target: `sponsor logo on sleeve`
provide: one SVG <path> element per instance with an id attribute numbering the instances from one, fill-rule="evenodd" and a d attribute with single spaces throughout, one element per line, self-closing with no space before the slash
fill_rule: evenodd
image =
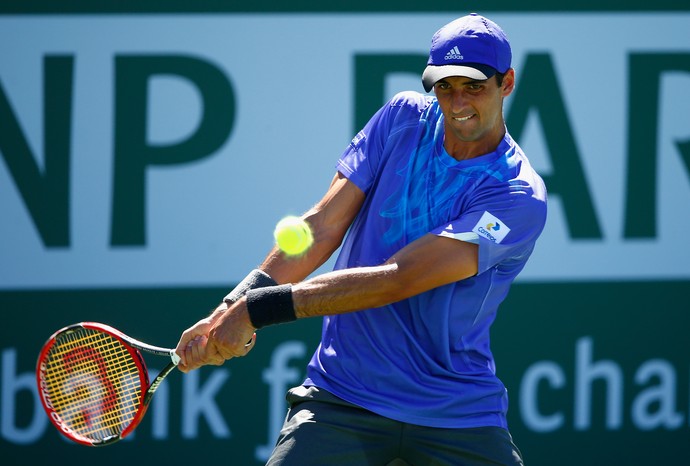
<path id="1" fill-rule="evenodd" d="M 489 240 L 497 244 L 500 244 L 510 231 L 510 228 L 498 218 L 487 211 L 486 210 L 472 231 L 474 232 L 479 236 Z"/>

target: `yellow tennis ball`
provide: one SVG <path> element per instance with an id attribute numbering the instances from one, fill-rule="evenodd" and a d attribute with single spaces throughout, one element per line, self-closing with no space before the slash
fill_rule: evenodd
<path id="1" fill-rule="evenodd" d="M 313 237 L 310 226 L 304 220 L 299 217 L 293 216 L 287 216 L 280 220 L 276 226 L 274 232 L 274 238 L 279 249 L 286 254 L 292 256 L 302 254 L 307 251 L 313 243 Z"/>

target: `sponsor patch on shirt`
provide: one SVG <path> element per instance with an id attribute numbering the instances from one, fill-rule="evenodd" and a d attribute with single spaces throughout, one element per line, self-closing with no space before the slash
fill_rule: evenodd
<path id="1" fill-rule="evenodd" d="M 362 142 L 365 141 L 366 137 L 363 131 L 361 131 L 355 135 L 351 142 L 352 147 L 356 148 L 360 148 L 358 147 L 361 146 Z"/>
<path id="2" fill-rule="evenodd" d="M 504 223 L 496 217 L 487 211 L 486 210 L 472 231 L 478 235 L 487 239 L 497 244 L 500 244 L 510 231 L 510 228 Z"/>

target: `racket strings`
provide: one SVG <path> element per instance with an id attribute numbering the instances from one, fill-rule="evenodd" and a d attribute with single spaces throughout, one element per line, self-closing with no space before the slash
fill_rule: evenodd
<path id="1" fill-rule="evenodd" d="M 91 329 L 81 328 L 59 336 L 51 349 L 47 359 L 45 377 L 49 400 L 64 425 L 79 434 L 97 440 L 119 435 L 133 420 L 141 404 L 140 395 L 142 391 L 140 375 L 140 370 L 126 347 L 118 340 L 110 335 Z"/>

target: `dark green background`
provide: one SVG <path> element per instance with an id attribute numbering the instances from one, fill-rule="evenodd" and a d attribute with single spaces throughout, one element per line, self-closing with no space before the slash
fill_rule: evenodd
<path id="1" fill-rule="evenodd" d="M 511 404 L 509 415 L 512 433 L 530 466 L 569 465 L 655 465 L 686 464 L 690 449 L 687 426 L 690 360 L 686 335 L 689 321 L 687 301 L 690 281 L 670 282 L 517 284 L 501 309 L 492 336 L 499 374 L 509 389 Z M 91 448 L 67 444 L 50 425 L 39 443 L 26 446 L 10 445 L 3 439 L 0 444 L 0 456 L 7 465 L 32 465 L 44 462 L 50 456 L 61 464 L 98 460 L 103 466 L 129 462 L 132 455 L 143 455 L 139 462 L 159 460 L 173 465 L 199 461 L 199 452 L 215 462 L 227 456 L 225 464 L 242 465 L 258 464 L 252 457 L 255 447 L 266 442 L 268 386 L 261 381 L 261 370 L 268 366 L 272 349 L 283 341 L 299 339 L 308 344 L 307 356 L 290 364 L 303 369 L 319 337 L 320 319 L 314 319 L 261 330 L 256 348 L 248 357 L 227 363 L 231 375 L 216 399 L 234 435 L 229 439 L 214 439 L 202 424 L 199 440 L 186 440 L 180 436 L 179 404 L 182 374 L 173 374 L 166 382 L 171 388 L 170 438 L 165 442 L 151 438 L 151 428 L 146 417 L 133 440 L 104 448 Z M 2 350 L 11 347 L 19 349 L 17 365 L 20 373 L 33 371 L 37 352 L 48 335 L 65 324 L 85 320 L 104 321 L 140 339 L 162 345 L 175 345 L 181 330 L 206 313 L 227 290 L 216 288 L 188 288 L 184 289 L 154 289 L 23 291 L 0 293 L 0 308 L 5 319 L 1 332 Z M 605 383 L 592 383 L 591 429 L 579 431 L 574 428 L 574 364 L 576 340 L 585 337 L 593 339 L 593 361 L 612 360 L 620 366 L 624 375 L 623 425 L 614 431 L 605 429 Z M 659 383 L 653 380 L 639 386 L 633 378 L 639 365 L 656 357 L 670 362 L 677 372 L 677 410 L 686 418 L 680 429 L 641 431 L 630 420 L 631 401 L 643 390 Z M 567 382 L 558 390 L 542 387 L 538 406 L 544 415 L 561 410 L 565 416 L 564 427 L 549 433 L 532 432 L 523 424 L 518 402 L 521 378 L 528 367 L 538 360 L 554 361 L 562 368 Z M 34 398 L 26 391 L 17 393 L 17 427 L 28 424 Z"/>
<path id="2" fill-rule="evenodd" d="M 621 1 L 617 0 L 600 1 L 596 0 L 583 0 L 576 2 L 554 2 L 543 0 L 538 0 L 527 2 L 518 2 L 507 0 L 497 0 L 482 2 L 453 1 L 449 2 L 421 2 L 417 0 L 335 0 L 328 2 L 317 0 L 303 0 L 297 1 L 269 0 L 262 2 L 243 2 L 228 0 L 75 0 L 68 2 L 57 2 L 49 0 L 8 0 L 0 4 L 0 13 L 105 13 L 109 12 L 122 13 L 157 12 L 171 13 L 208 12 L 328 12 L 434 12 L 457 11 L 499 11 L 512 12 L 557 11 L 679 11 L 688 10 L 689 6 L 686 0 L 660 0 L 653 2 L 638 0 Z"/>

